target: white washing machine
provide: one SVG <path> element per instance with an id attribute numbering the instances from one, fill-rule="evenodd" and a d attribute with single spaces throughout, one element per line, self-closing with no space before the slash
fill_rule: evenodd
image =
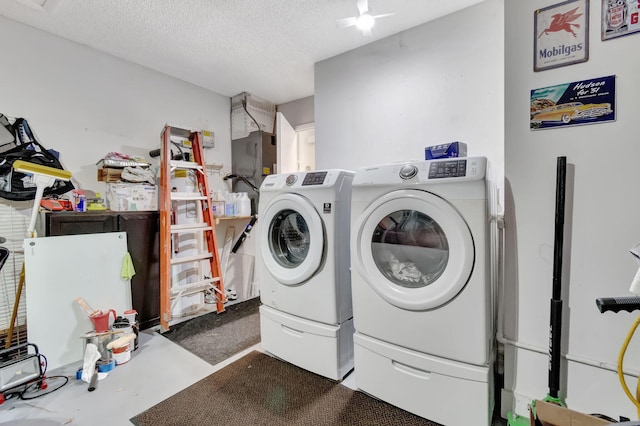
<path id="1" fill-rule="evenodd" d="M 269 352 L 284 360 L 320 375 L 336 380 L 342 379 L 353 367 L 353 320 L 351 294 L 351 278 L 349 269 L 350 201 L 353 172 L 335 169 L 325 171 L 303 172 L 266 176 L 260 190 L 256 271 L 258 275 L 262 305 L 260 309 L 262 346 Z"/>
<path id="2" fill-rule="evenodd" d="M 482 156 L 401 163 L 362 168 L 356 171 L 352 191 L 351 251 L 353 303 L 355 328 L 355 380 L 361 390 L 418 415 L 449 426 L 464 425 L 490 425 L 493 406 L 494 275 L 493 256 L 496 241 L 495 216 L 496 201 L 487 178 L 487 160 Z"/>

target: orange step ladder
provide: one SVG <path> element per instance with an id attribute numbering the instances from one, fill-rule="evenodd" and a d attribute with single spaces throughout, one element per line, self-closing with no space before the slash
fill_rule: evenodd
<path id="1" fill-rule="evenodd" d="M 215 298 L 216 311 L 220 313 L 225 311 L 226 294 L 221 273 L 220 259 L 215 234 L 215 219 L 212 212 L 202 144 L 202 133 L 165 125 L 161 138 L 160 193 L 160 315 L 161 331 L 167 331 L 172 317 L 172 309 L 180 298 L 202 292 L 213 290 Z M 178 192 L 172 185 L 171 175 L 176 173 L 193 174 L 196 191 L 188 192 Z M 195 220 L 187 223 L 176 223 L 181 219 L 178 210 L 183 203 L 197 204 Z M 197 279 L 188 283 L 183 283 L 184 268 L 194 271 Z M 184 157 L 180 159 L 173 159 L 171 145 L 177 146 Z M 187 237 L 186 251 L 181 245 L 182 236 Z M 191 244 L 190 236 L 195 236 L 196 244 Z M 178 267 L 183 268 L 182 272 L 175 274 Z M 172 138 L 183 141 L 178 145 Z"/>

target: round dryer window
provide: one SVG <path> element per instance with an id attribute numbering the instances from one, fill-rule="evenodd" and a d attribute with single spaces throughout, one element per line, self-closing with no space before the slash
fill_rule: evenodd
<path id="1" fill-rule="evenodd" d="M 378 270 L 389 280 L 396 285 L 409 288 L 420 288 L 431 284 L 437 280 L 444 272 L 449 260 L 449 251 L 448 240 L 441 226 L 429 216 L 416 210 L 396 210 L 383 217 L 374 230 L 371 242 L 371 252 Z"/>
<path id="2" fill-rule="evenodd" d="M 274 199 L 268 206 L 261 220 L 263 224 L 260 229 L 260 241 L 267 244 L 261 251 L 261 255 L 267 269 L 279 283 L 289 285 L 299 284 L 310 278 L 317 270 L 321 264 L 324 251 L 324 228 L 321 218 L 311 203 L 304 197 L 294 194 L 282 194 Z"/>
<path id="3" fill-rule="evenodd" d="M 277 263 L 286 268 L 293 268 L 297 267 L 304 262 L 309 253 L 310 247 L 310 234 L 308 225 L 301 214 L 294 210 L 288 209 L 280 211 L 271 222 L 269 233 L 270 237 L 269 242 L 269 248 Z"/>
<path id="4" fill-rule="evenodd" d="M 465 221 L 450 203 L 429 192 L 417 190 L 398 190 L 379 198 L 360 215 L 355 227 L 357 231 L 356 238 L 352 243 L 356 244 L 356 269 L 379 296 L 393 305 L 410 310 L 423 310 L 437 308 L 455 297 L 465 286 L 471 274 L 475 257 L 472 235 Z"/>

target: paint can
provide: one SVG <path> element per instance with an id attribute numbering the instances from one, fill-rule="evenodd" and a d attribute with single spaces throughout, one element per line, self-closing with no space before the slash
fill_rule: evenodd
<path id="1" fill-rule="evenodd" d="M 132 350 L 138 350 L 138 342 L 139 328 L 138 315 L 137 311 L 133 309 L 124 311 L 123 316 L 129 320 L 129 324 L 131 325 L 133 333 L 135 333 L 136 337 L 134 341 L 134 345 Z"/>
<path id="2" fill-rule="evenodd" d="M 136 350 L 138 346 L 138 329 L 137 322 L 130 322 L 129 318 L 120 316 L 118 316 L 111 327 L 115 330 L 123 331 L 123 335 L 131 334 L 135 334 L 135 339 L 133 345 L 132 350 Z M 131 317 L 132 315 L 126 313 L 131 311 L 126 311 L 124 314 Z"/>
<path id="3" fill-rule="evenodd" d="M 121 365 L 127 362 L 131 359 L 131 354 L 130 345 L 128 344 L 120 348 L 113 348 L 112 359 L 115 362 L 116 366 Z"/>

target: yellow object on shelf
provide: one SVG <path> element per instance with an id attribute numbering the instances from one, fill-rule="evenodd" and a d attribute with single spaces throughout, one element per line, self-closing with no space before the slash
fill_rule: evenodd
<path id="1" fill-rule="evenodd" d="M 104 199 L 102 198 L 100 192 L 96 193 L 96 198 L 89 199 L 87 203 L 87 210 L 92 211 L 100 211 L 107 210 L 107 208 L 105 204 L 104 203 Z"/>
<path id="2" fill-rule="evenodd" d="M 103 211 L 107 210 L 106 206 L 104 204 L 96 203 L 89 203 L 87 207 L 87 210 L 90 211 Z"/>

